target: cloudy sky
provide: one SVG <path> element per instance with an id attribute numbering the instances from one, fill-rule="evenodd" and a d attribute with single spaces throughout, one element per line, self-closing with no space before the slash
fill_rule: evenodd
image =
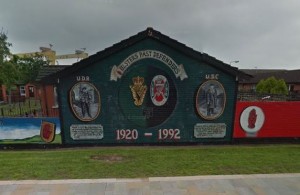
<path id="1" fill-rule="evenodd" d="M 0 13 L 0 27 L 3 31 L 8 33 L 8 40 L 14 45 L 11 49 L 12 53 L 29 52 L 39 51 L 39 46 L 48 47 L 50 43 L 58 54 L 74 53 L 75 49 L 86 48 L 90 55 L 102 50 L 145 29 L 150 26 L 159 31 L 199 51 L 207 53 L 226 63 L 236 60 L 240 61 L 231 65 L 241 68 L 247 68 L 300 69 L 300 0 L 294 0 L 83 0 L 53 0 L 49 1 L 33 0 L 1 0 Z"/>

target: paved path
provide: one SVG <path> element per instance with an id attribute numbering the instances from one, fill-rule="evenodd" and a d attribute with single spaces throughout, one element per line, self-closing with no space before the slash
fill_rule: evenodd
<path id="1" fill-rule="evenodd" d="M 189 177 L 155 177 L 139 179 L 91 179 L 69 180 L 35 180 L 13 181 L 0 181 L 0 194 L 3 195 L 60 195 L 83 195 L 87 194 L 94 195 L 98 194 L 103 195 L 190 195 L 213 194 L 227 194 L 231 195 L 238 194 L 256 194 L 263 195 L 267 194 L 274 195 L 278 194 L 283 195 L 300 195 L 300 173 L 294 174 L 268 174 L 246 175 L 195 176 Z"/>

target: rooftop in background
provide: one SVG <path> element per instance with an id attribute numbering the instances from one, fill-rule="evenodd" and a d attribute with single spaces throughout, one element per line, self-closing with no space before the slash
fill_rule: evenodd
<path id="1" fill-rule="evenodd" d="M 238 82 L 242 83 L 246 83 L 250 84 L 253 83 L 258 83 L 260 80 L 268 78 L 273 76 L 277 79 L 284 79 L 286 83 L 300 83 L 300 69 L 294 70 L 276 69 L 241 69 L 241 71 L 242 71 L 253 76 L 254 77 L 247 80 L 246 79 L 242 79 Z"/>
<path id="2" fill-rule="evenodd" d="M 41 82 L 43 80 L 44 83 L 55 83 L 55 82 L 52 78 L 48 78 L 49 75 L 50 77 L 50 75 L 58 72 L 66 68 L 67 67 L 72 66 L 70 65 L 50 65 L 46 66 L 43 66 L 40 70 L 37 77 L 36 82 Z"/>

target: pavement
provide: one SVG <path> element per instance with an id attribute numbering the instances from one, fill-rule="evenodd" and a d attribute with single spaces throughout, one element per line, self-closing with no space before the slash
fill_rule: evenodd
<path id="1" fill-rule="evenodd" d="M 225 194 L 232 195 L 236 194 L 249 195 L 255 194 L 262 195 L 300 195 L 300 173 L 294 173 L 292 174 L 263 174 L 241 175 L 226 175 L 204 176 L 170 177 L 156 177 L 132 179 L 118 179 L 114 178 L 110 179 L 87 179 L 65 180 L 32 180 L 10 181 L 0 181 L 0 195 L 56 195 L 113 195 L 199 195 L 203 194 L 207 195 L 214 194 Z"/>

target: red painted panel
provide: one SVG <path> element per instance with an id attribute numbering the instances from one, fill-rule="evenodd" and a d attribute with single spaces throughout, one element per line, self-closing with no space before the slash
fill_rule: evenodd
<path id="1" fill-rule="evenodd" d="M 295 101 L 291 102 L 237 102 L 234 127 L 234 133 L 233 138 L 260 137 L 258 138 L 289 137 L 300 137 L 300 101 Z M 262 125 L 260 129 L 256 129 L 260 127 L 259 122 Z M 260 114 L 260 108 L 263 113 Z M 264 114 L 264 120 L 262 119 Z M 243 111 L 245 113 L 242 115 Z M 254 106 L 256 107 L 249 107 Z"/>

